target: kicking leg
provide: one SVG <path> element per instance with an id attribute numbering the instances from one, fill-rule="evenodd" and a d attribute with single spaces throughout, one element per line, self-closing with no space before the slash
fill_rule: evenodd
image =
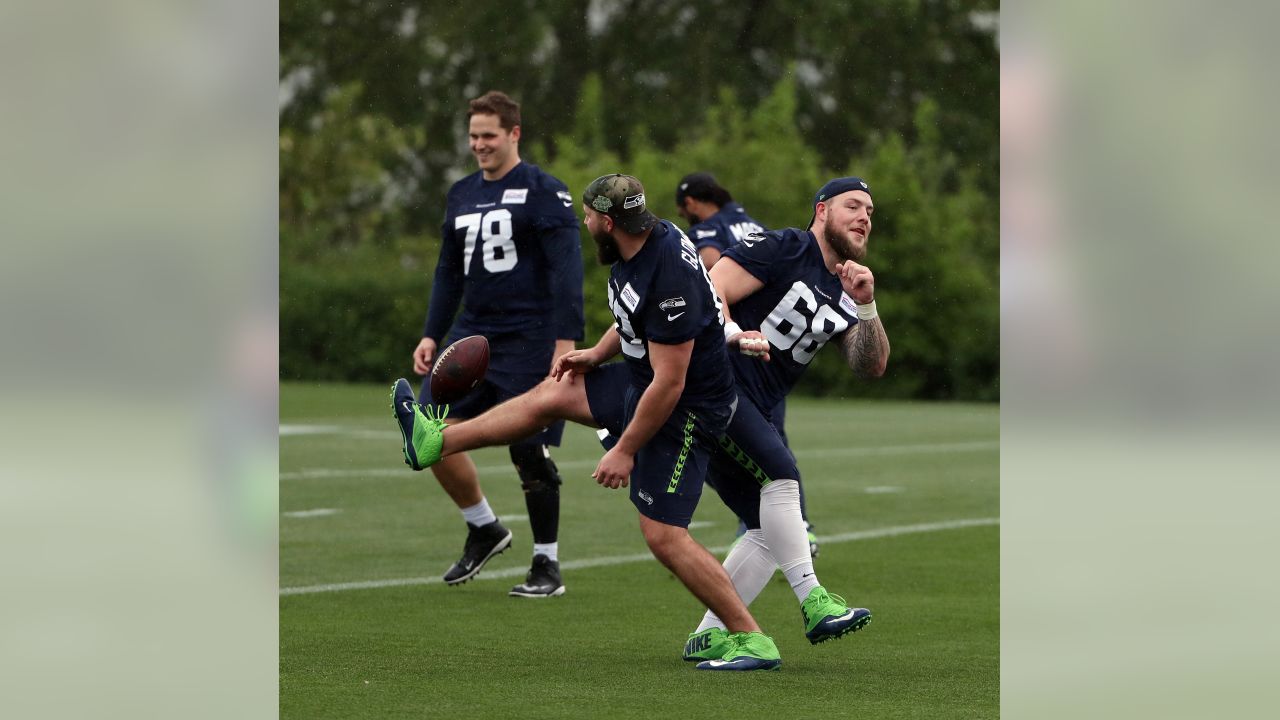
<path id="1" fill-rule="evenodd" d="M 442 457 L 472 449 L 513 443 L 529 437 L 556 420 L 564 419 L 595 427 L 587 401 L 584 381 L 580 378 L 569 378 L 559 381 L 549 377 L 530 391 L 505 402 L 477 417 L 443 429 Z"/>

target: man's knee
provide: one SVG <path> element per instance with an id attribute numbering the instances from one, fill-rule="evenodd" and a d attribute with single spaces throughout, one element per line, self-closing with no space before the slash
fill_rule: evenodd
<path id="1" fill-rule="evenodd" d="M 563 381 L 558 381 L 553 378 L 549 377 L 539 383 L 533 390 L 538 402 L 539 407 L 545 411 L 557 417 L 565 417 L 569 409 L 572 405 L 574 385 Z"/>
<path id="2" fill-rule="evenodd" d="M 510 458 L 517 470 L 525 494 L 549 490 L 557 491 L 562 482 L 555 464 L 551 458 L 546 445 L 525 443 L 509 447 Z"/>
<path id="3" fill-rule="evenodd" d="M 675 551 L 689 536 L 687 529 L 657 521 L 641 515 L 641 527 L 644 538 L 654 555 L 665 563 L 668 556 Z"/>

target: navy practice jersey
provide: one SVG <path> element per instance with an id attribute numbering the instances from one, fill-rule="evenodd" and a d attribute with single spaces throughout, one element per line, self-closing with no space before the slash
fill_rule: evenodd
<path id="1" fill-rule="evenodd" d="M 700 250 L 705 247 L 713 247 L 722 253 L 728 248 L 752 233 L 764 232 L 766 228 L 746 214 L 741 205 L 735 202 L 728 202 L 717 213 L 691 226 L 689 234 L 696 248 Z"/>
<path id="2" fill-rule="evenodd" d="M 610 272 L 608 299 L 622 343 L 622 352 L 631 371 L 632 384 L 641 392 L 652 382 L 653 372 L 649 356 L 650 342 L 675 345 L 694 339 L 694 345 L 679 405 L 687 407 L 723 406 L 732 402 L 735 396 L 724 339 L 720 302 L 690 240 L 671 222 L 663 220 L 657 224 L 640 250 L 630 260 L 614 262 Z"/>
<path id="3" fill-rule="evenodd" d="M 731 356 L 739 388 L 762 409 L 772 408 L 785 397 L 818 351 L 832 338 L 840 335 L 858 323 L 855 303 L 843 290 L 840 279 L 827 270 L 816 238 L 806 230 L 789 228 L 750 236 L 723 253 L 764 283 L 764 287 L 730 307 L 730 316 L 745 330 L 760 330 L 770 342 L 770 363 L 736 353 Z"/>
<path id="4" fill-rule="evenodd" d="M 584 335 L 581 244 L 573 198 L 563 183 L 535 166 L 522 162 L 497 181 L 486 181 L 479 170 L 454 184 L 448 194 L 439 262 L 437 266 L 424 336 L 443 341 L 461 301 L 464 308 L 457 323 L 470 334 L 496 335 L 518 331 L 534 338 L 580 340 Z"/>

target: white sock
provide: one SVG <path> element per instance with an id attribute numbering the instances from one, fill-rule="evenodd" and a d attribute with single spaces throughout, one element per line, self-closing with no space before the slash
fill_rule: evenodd
<path id="1" fill-rule="evenodd" d="M 489 524 L 497 520 L 496 516 L 490 507 L 486 498 L 482 497 L 481 501 L 475 505 L 460 509 L 466 522 L 475 526 L 481 526 Z"/>
<path id="2" fill-rule="evenodd" d="M 750 605 L 767 584 L 777 568 L 777 564 L 763 541 L 764 536 L 762 530 L 756 529 L 747 531 L 742 538 L 733 548 L 724 562 L 724 567 L 745 605 Z M 709 609 L 695 632 L 700 632 L 711 627 L 726 629 L 725 624 Z"/>
<path id="3" fill-rule="evenodd" d="M 775 480 L 764 486 L 761 493 L 760 519 L 766 545 L 781 569 L 799 600 L 803 601 L 812 589 L 819 586 L 810 555 L 806 529 L 800 507 L 798 480 Z"/>
<path id="4" fill-rule="evenodd" d="M 558 561 L 558 541 L 551 543 L 534 543 L 533 548 L 533 556 L 542 555 L 546 556 L 550 561 Z"/>

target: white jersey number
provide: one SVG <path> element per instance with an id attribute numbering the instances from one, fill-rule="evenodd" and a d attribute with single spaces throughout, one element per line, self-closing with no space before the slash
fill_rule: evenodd
<path id="1" fill-rule="evenodd" d="M 848 328 L 848 321 L 828 305 L 819 305 L 811 289 L 804 282 L 796 281 L 788 292 L 765 320 L 761 329 L 770 343 L 780 351 L 790 350 L 796 362 L 807 365 L 830 338 Z"/>
<path id="2" fill-rule="evenodd" d="M 635 359 L 644 358 L 647 352 L 643 342 L 638 337 L 626 311 L 621 302 L 616 298 L 612 283 L 608 287 L 608 299 L 611 310 L 617 322 L 616 327 L 621 340 L 621 348 L 624 354 Z"/>
<path id="3" fill-rule="evenodd" d="M 455 229 L 466 229 L 466 235 L 464 241 L 464 275 L 469 273 L 472 257 L 478 236 L 482 238 L 482 261 L 486 270 L 491 273 L 499 273 L 511 270 L 517 263 L 516 247 L 512 239 L 512 217 L 509 210 L 499 208 L 484 214 L 474 213 L 457 217 L 455 221 Z"/>

